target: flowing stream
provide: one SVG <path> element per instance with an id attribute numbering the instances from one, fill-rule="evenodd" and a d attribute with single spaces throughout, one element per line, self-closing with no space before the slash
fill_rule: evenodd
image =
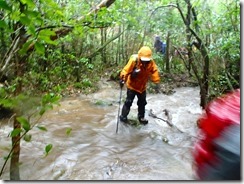
<path id="1" fill-rule="evenodd" d="M 194 173 L 191 154 L 193 142 L 196 140 L 196 121 L 202 111 L 199 105 L 199 87 L 183 87 L 175 89 L 175 93 L 171 95 L 157 94 L 147 94 L 146 118 L 149 120 L 149 124 L 145 126 L 132 127 L 119 123 L 118 133 L 116 135 L 116 128 L 119 105 L 119 88 L 115 89 L 113 83 L 106 83 L 100 91 L 94 94 L 65 98 L 60 102 L 60 106 L 56 106 L 53 110 L 47 112 L 38 124 L 47 128 L 47 132 L 35 128 L 31 130 L 32 142 L 21 141 L 20 170 L 20 176 L 21 180 L 194 180 Z M 0 166 L 2 167 L 4 161 L 3 157 L 7 155 L 11 143 L 8 135 L 12 129 L 11 123 L 1 123 L 0 132 Z M 170 113 L 172 120 L 173 127 L 168 126 L 164 121 L 149 116 L 150 108 L 157 117 L 167 119 L 162 110 L 167 109 Z M 137 115 L 137 99 L 135 98 L 129 117 L 134 119 Z M 2 180 L 9 180 L 9 161 L 2 177 Z M 45 158 L 44 153 L 45 146 L 49 144 L 54 145 L 51 151 Z M 126 89 L 122 89 L 122 97 L 121 110 L 126 94 Z M 70 134 L 67 134 L 66 130 L 71 130 Z"/>

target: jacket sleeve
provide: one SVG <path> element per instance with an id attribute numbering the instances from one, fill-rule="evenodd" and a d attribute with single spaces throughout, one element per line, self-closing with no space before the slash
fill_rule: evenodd
<path id="1" fill-rule="evenodd" d="M 135 60 L 136 58 L 132 56 L 131 56 L 128 62 L 125 66 L 120 73 L 120 79 L 125 80 L 123 81 L 127 81 L 127 79 L 129 75 L 132 72 L 135 65 Z"/>
<path id="2" fill-rule="evenodd" d="M 157 66 L 155 63 L 155 61 L 151 61 L 153 62 L 152 65 L 151 75 L 150 78 L 152 82 L 157 84 L 158 83 L 160 82 L 160 78 Z"/>

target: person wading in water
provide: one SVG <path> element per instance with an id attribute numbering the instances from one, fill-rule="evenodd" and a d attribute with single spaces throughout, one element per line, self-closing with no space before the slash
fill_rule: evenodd
<path id="1" fill-rule="evenodd" d="M 133 54 L 130 58 L 128 62 L 123 69 L 120 74 L 120 87 L 122 88 L 124 84 L 125 83 L 126 83 L 127 89 L 127 96 L 124 104 L 122 108 L 122 112 L 120 116 L 120 121 L 127 123 L 128 121 L 127 117 L 130 111 L 135 95 L 138 99 L 137 103 L 138 107 L 138 119 L 141 124 L 145 125 L 149 122 L 148 121 L 144 116 L 145 116 L 145 107 L 147 103 L 146 98 L 146 86 L 149 78 L 153 83 L 157 84 L 156 85 L 156 91 L 160 90 L 159 89 L 160 76 L 159 75 L 158 68 L 155 62 L 152 58 L 152 50 L 147 46 L 143 46 L 138 52 L 138 54 Z"/>

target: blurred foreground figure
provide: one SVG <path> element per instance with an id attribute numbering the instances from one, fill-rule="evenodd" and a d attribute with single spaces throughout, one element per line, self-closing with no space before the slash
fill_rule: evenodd
<path id="1" fill-rule="evenodd" d="M 199 180 L 240 180 L 241 171 L 240 168 L 241 164 L 240 157 L 240 89 L 216 99 L 209 103 L 205 109 L 205 112 L 199 120 L 198 122 L 199 130 L 199 136 L 200 140 L 195 144 L 193 155 L 196 172 L 197 176 Z"/>

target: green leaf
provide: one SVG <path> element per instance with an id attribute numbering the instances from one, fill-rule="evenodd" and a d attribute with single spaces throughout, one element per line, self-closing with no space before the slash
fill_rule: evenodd
<path id="1" fill-rule="evenodd" d="M 26 25 L 26 29 L 31 35 L 36 36 L 36 32 L 35 25 L 34 24 L 30 24 L 29 26 L 28 24 L 28 28 Z M 37 22 L 36 20 L 35 23 Z"/>
<path id="2" fill-rule="evenodd" d="M 29 131 L 30 129 L 30 125 L 29 121 L 25 118 L 21 116 L 22 117 L 18 117 L 16 118 L 19 123 L 21 124 L 25 131 Z"/>
<path id="3" fill-rule="evenodd" d="M 45 53 L 45 49 L 44 45 L 39 42 L 36 42 L 35 44 L 35 48 L 38 53 L 40 54 L 44 54 Z"/>
<path id="4" fill-rule="evenodd" d="M 52 110 L 52 105 L 51 107 L 50 103 L 53 104 L 51 103 L 56 103 L 60 100 L 60 96 L 56 95 L 56 97 L 54 93 L 49 93 L 45 95 L 44 95 L 42 99 L 42 105 L 44 106 L 49 105 Z"/>
<path id="5" fill-rule="evenodd" d="M 72 130 L 72 128 L 67 128 L 66 131 L 66 135 L 69 136 Z"/>
<path id="6" fill-rule="evenodd" d="M 20 134 L 22 131 L 20 128 L 17 128 L 13 130 L 10 135 L 12 137 L 14 137 Z"/>
<path id="7" fill-rule="evenodd" d="M 45 148 L 45 152 L 47 156 L 48 154 L 51 150 L 53 146 L 52 144 L 48 144 Z"/>
<path id="8" fill-rule="evenodd" d="M 21 16 L 20 18 L 20 22 L 25 25 L 30 25 L 31 24 L 31 20 L 27 17 L 25 16 Z"/>
<path id="9" fill-rule="evenodd" d="M 7 26 L 6 22 L 2 20 L 0 20 L 0 28 L 6 28 Z"/>
<path id="10" fill-rule="evenodd" d="M 41 116 L 42 116 L 45 112 L 46 111 L 44 107 L 42 107 L 39 113 Z"/>
<path id="11" fill-rule="evenodd" d="M 30 142 L 32 137 L 30 134 L 26 134 L 24 137 L 24 139 L 26 142 Z"/>
<path id="12" fill-rule="evenodd" d="M 0 1 L 0 9 L 4 9 L 7 10 L 12 11 L 12 9 L 5 1 L 1 0 Z"/>
<path id="13" fill-rule="evenodd" d="M 24 44 L 20 50 L 19 53 L 22 55 L 26 54 L 27 50 L 30 48 L 32 43 L 33 43 L 33 40 L 30 40 L 25 43 Z"/>
<path id="14" fill-rule="evenodd" d="M 61 16 L 62 18 L 64 16 L 63 12 L 59 10 L 56 10 L 55 13 L 56 14 Z"/>
<path id="15" fill-rule="evenodd" d="M 37 126 L 37 128 L 43 131 L 47 131 L 46 127 L 41 126 Z"/>
<path id="16" fill-rule="evenodd" d="M 58 43 L 56 42 L 52 40 L 51 41 L 51 36 L 55 36 L 57 34 L 53 31 L 49 30 L 41 30 L 39 33 L 39 37 L 38 38 L 43 41 L 47 43 L 56 45 Z"/>
<path id="17" fill-rule="evenodd" d="M 53 105 L 49 104 L 45 104 L 41 109 L 39 113 L 41 116 L 48 110 L 49 110 L 53 109 Z"/>
<path id="18" fill-rule="evenodd" d="M 29 8 L 32 7 L 34 7 L 35 6 L 35 2 L 34 4 L 33 0 L 20 0 L 23 4 L 27 4 Z"/>
<path id="19" fill-rule="evenodd" d="M 25 14 L 29 17 L 35 18 L 40 16 L 40 12 L 37 11 L 25 10 L 24 13 Z"/>
<path id="20" fill-rule="evenodd" d="M 7 108 L 11 108 L 15 107 L 15 101 L 14 101 L 11 99 L 0 99 L 0 103 L 3 107 Z"/>

